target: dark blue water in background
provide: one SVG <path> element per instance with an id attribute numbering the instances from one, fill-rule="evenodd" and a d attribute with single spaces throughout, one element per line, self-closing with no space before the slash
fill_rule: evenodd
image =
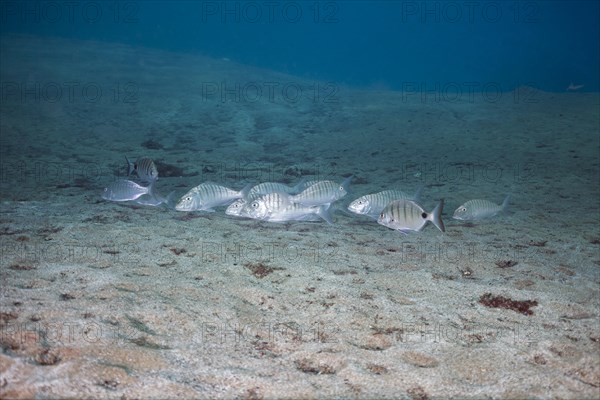
<path id="1" fill-rule="evenodd" d="M 424 84 L 428 90 L 455 84 L 477 88 L 491 83 L 505 91 L 523 85 L 529 85 L 548 91 L 564 91 L 570 83 L 585 85 L 583 91 L 600 91 L 600 1 L 384 1 L 374 2 L 352 1 L 275 1 L 81 1 L 2 1 L 0 11 L 0 33 L 27 33 L 39 35 L 108 41 L 181 52 L 197 53 L 288 73 L 313 79 L 328 80 L 361 87 L 389 88 L 395 90 L 407 89 L 407 85 Z"/>

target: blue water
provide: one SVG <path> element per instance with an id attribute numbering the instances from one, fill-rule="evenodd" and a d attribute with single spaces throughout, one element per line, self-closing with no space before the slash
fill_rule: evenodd
<path id="1" fill-rule="evenodd" d="M 3 1 L 0 5 L 0 33 L 22 33 L 117 42 L 148 47 L 203 54 L 311 78 L 341 82 L 356 86 L 405 90 L 415 84 L 424 84 L 427 91 L 454 85 L 477 88 L 492 84 L 504 91 L 527 84 L 548 91 L 564 91 L 570 83 L 586 85 L 581 90 L 597 92 L 600 88 L 600 6 L 598 1 L 490 1 L 486 2 L 422 1 L 335 1 L 305 2 L 276 0 L 271 2 L 235 1 L 191 1 L 169 2 L 153 1 L 85 2 Z"/>

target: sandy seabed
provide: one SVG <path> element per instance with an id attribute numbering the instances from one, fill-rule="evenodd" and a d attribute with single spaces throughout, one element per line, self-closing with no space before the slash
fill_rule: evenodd
<path id="1" fill-rule="evenodd" d="M 177 54 L 107 43 L 16 36 L 2 38 L 0 129 L 1 170 L 0 271 L 0 397 L 5 398 L 384 398 L 596 398 L 600 397 L 599 273 L 600 264 L 599 199 L 599 93 L 547 93 L 523 86 L 512 92 L 450 95 L 355 88 L 286 75 L 192 54 Z M 240 189 L 249 182 L 278 181 L 293 184 L 302 178 L 341 180 L 354 174 L 351 193 L 335 205 L 335 224 L 298 222 L 276 224 L 228 217 L 222 213 L 182 213 L 164 208 L 103 202 L 101 189 L 125 171 L 124 156 L 151 156 L 159 166 L 158 190 L 180 194 L 206 180 Z M 344 210 L 349 201 L 361 195 L 394 188 L 413 194 L 422 184 L 425 209 L 445 198 L 445 234 L 430 225 L 422 233 L 405 236 Z M 500 203 L 507 193 L 512 193 L 510 213 L 491 220 L 467 223 L 451 219 L 453 210 L 468 199 L 483 198 Z M 488 294 L 505 297 L 492 305 L 513 306 L 519 301 L 535 301 L 529 310 L 491 307 L 481 300 Z"/>

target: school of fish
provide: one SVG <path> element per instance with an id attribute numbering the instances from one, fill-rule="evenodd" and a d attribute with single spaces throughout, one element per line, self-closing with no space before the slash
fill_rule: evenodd
<path id="1" fill-rule="evenodd" d="M 140 157 L 133 163 L 126 157 L 128 176 L 135 172 L 139 180 L 148 184 L 144 186 L 128 179 L 118 179 L 103 189 L 102 198 L 108 201 L 119 202 L 133 202 L 140 205 L 163 206 L 182 212 L 214 212 L 216 207 L 226 207 L 225 214 L 234 217 L 273 222 L 300 221 L 315 221 L 324 220 L 329 224 L 333 224 L 332 212 L 334 203 L 338 202 L 348 194 L 352 175 L 341 182 L 329 180 L 312 181 L 303 179 L 293 187 L 277 182 L 265 182 L 254 185 L 250 184 L 240 190 L 236 190 L 211 182 L 204 182 L 192 188 L 175 203 L 173 191 L 165 198 L 155 188 L 159 175 L 155 163 L 149 157 Z M 429 222 L 441 231 L 446 232 L 442 216 L 444 205 L 444 198 L 428 213 L 421 203 L 421 186 L 413 196 L 398 190 L 386 190 L 362 196 L 350 202 L 346 210 L 357 215 L 363 215 L 376 220 L 378 224 L 405 234 L 422 231 Z M 477 199 L 469 200 L 457 208 L 453 214 L 453 219 L 464 221 L 476 221 L 497 216 L 508 211 L 509 194 L 500 205 L 487 200 Z"/>

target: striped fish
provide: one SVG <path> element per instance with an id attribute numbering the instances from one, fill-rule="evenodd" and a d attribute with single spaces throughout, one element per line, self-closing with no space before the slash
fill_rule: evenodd
<path id="1" fill-rule="evenodd" d="M 380 214 L 378 219 L 378 223 L 392 229 L 397 230 L 405 234 L 411 231 L 421 231 L 428 222 L 432 222 L 440 231 L 444 232 L 445 228 L 441 216 L 444 204 L 443 198 L 431 213 L 427 213 L 420 205 L 413 201 L 409 200 L 395 200 L 389 203 Z"/>
<path id="2" fill-rule="evenodd" d="M 277 192 L 273 193 L 269 193 L 265 195 L 249 194 L 245 198 L 241 198 L 236 200 L 228 206 L 225 212 L 227 215 L 250 218 L 261 219 L 265 217 L 274 207 L 278 207 L 273 203 L 277 200 L 281 201 L 283 205 L 283 198 L 288 194 L 284 193 L 281 194 L 282 198 Z M 286 206 L 290 201 L 286 200 Z M 269 208 L 268 204 L 271 204 Z"/>
<path id="3" fill-rule="evenodd" d="M 241 214 L 247 202 L 245 199 L 239 198 L 241 199 L 234 200 L 234 202 L 229 205 L 225 211 L 226 216 L 227 215 L 234 216 L 242 216 Z"/>
<path id="4" fill-rule="evenodd" d="M 330 204 L 326 204 L 317 206 L 307 206 L 297 203 L 291 203 L 289 196 L 285 193 L 276 193 L 278 192 L 265 195 L 246 204 L 242 209 L 239 215 L 245 217 L 273 222 L 298 221 L 313 221 L 322 218 L 332 225 L 332 220 L 328 211 Z"/>
<path id="5" fill-rule="evenodd" d="M 298 189 L 298 193 L 302 192 L 303 191 L 309 187 L 319 182 L 318 180 L 307 180 L 306 178 L 302 178 L 304 179 L 297 185 Z"/>
<path id="6" fill-rule="evenodd" d="M 352 175 L 344 180 L 341 184 L 331 181 L 319 181 L 308 187 L 300 193 L 290 197 L 290 202 L 297 203 L 307 206 L 321 205 L 333 202 L 340 199 L 346 195 Z"/>
<path id="7" fill-rule="evenodd" d="M 412 200 L 418 203 L 422 189 L 421 186 L 417 191 L 413 197 L 401 191 L 395 190 L 387 190 L 376 193 L 363 196 L 351 202 L 348 208 L 349 211 L 360 215 L 365 215 L 377 219 L 382 210 L 384 209 L 387 204 L 394 200 Z"/>
<path id="8" fill-rule="evenodd" d="M 158 171 L 152 159 L 145 157 L 141 157 L 137 159 L 134 163 L 131 163 L 129 159 L 125 156 L 128 167 L 128 175 L 130 175 L 135 171 L 139 178 L 141 180 L 145 182 L 152 182 L 158 179 Z"/>
<path id="9" fill-rule="evenodd" d="M 184 195 L 175 206 L 176 211 L 203 211 L 214 212 L 214 207 L 226 205 L 237 199 L 245 197 L 251 186 L 249 185 L 239 192 L 211 182 L 205 182 L 193 188 Z"/>
<path id="10" fill-rule="evenodd" d="M 154 182 L 151 182 L 149 186 L 147 187 L 142 186 L 132 181 L 123 179 L 115 181 L 105 188 L 101 197 L 106 200 L 118 202 L 135 200 L 144 195 L 149 194 L 154 197 Z"/>
<path id="11" fill-rule="evenodd" d="M 493 217 L 507 210 L 510 197 L 508 194 L 501 205 L 498 205 L 487 200 L 476 199 L 468 201 L 456 209 L 453 215 L 454 219 L 466 221 L 478 220 Z"/>
<path id="12" fill-rule="evenodd" d="M 285 193 L 280 193 L 277 192 L 264 195 L 252 201 L 247 203 L 246 207 L 242 211 L 240 215 L 255 219 L 265 219 L 274 212 L 279 212 L 292 204 L 290 201 L 289 196 Z"/>
<path id="13" fill-rule="evenodd" d="M 304 188 L 304 184 L 305 180 L 303 178 L 296 186 L 292 187 L 286 185 L 281 183 L 271 182 L 264 182 L 256 185 L 251 188 L 248 194 L 248 198 L 255 199 L 260 196 L 275 192 L 291 194 L 299 193 Z"/>
<path id="14" fill-rule="evenodd" d="M 332 225 L 333 223 L 330 213 L 329 214 L 330 203 L 316 206 L 307 206 L 297 203 L 292 203 L 287 207 L 280 211 L 271 213 L 265 220 L 272 222 L 299 221 L 315 221 L 321 219 L 325 220 L 328 224 Z"/>

